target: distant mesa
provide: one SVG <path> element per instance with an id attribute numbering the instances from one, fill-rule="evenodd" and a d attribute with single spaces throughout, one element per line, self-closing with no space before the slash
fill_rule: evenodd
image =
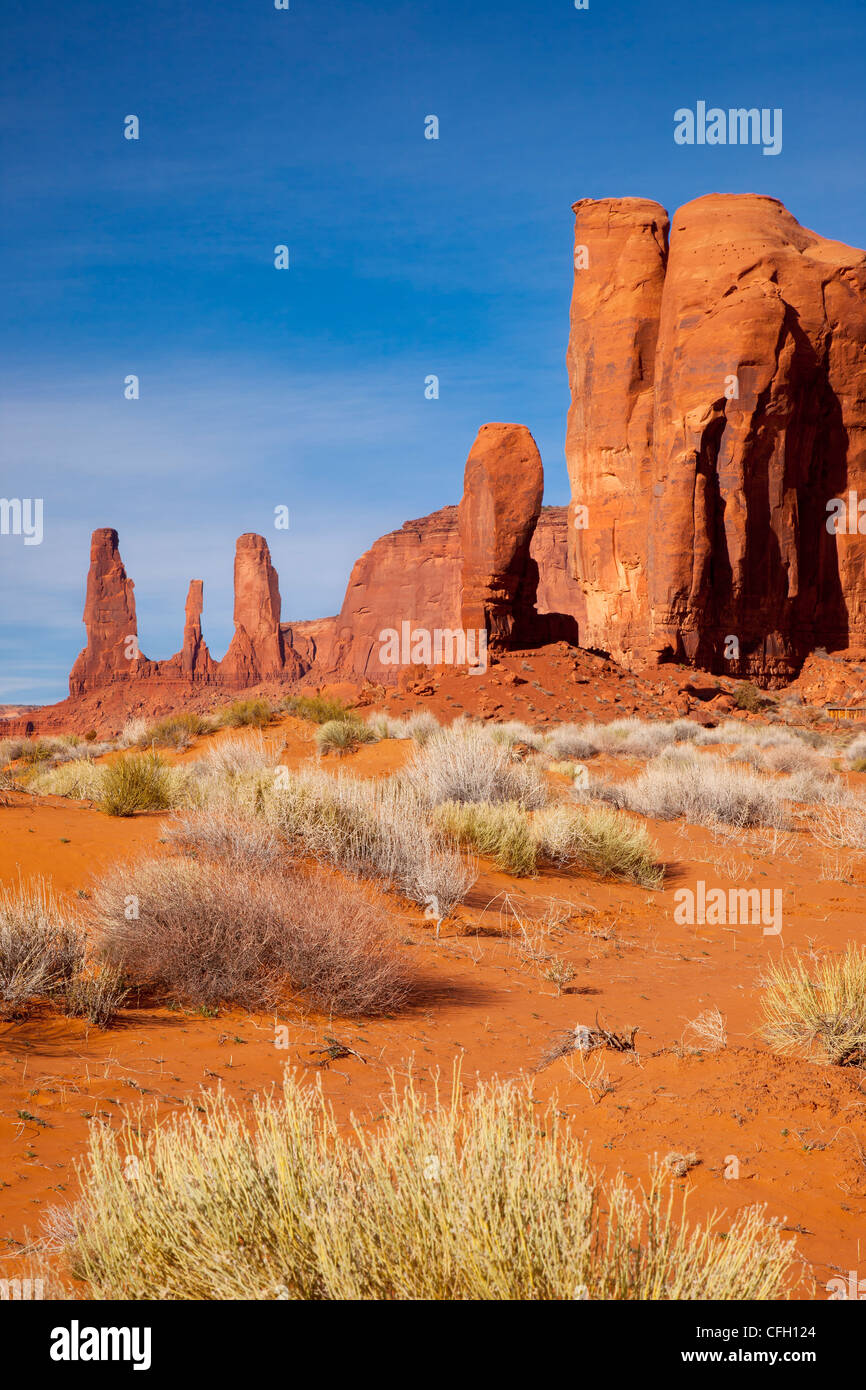
<path id="1" fill-rule="evenodd" d="M 408 622 L 413 629 L 483 629 L 493 650 L 522 642 L 528 645 L 571 634 L 576 642 L 580 593 L 566 573 L 566 508 L 542 508 L 543 468 L 535 441 L 523 425 L 496 423 L 481 427 L 466 464 L 463 501 L 381 538 L 354 566 L 340 615 L 310 623 L 282 623 L 279 582 L 265 538 L 248 532 L 237 540 L 234 567 L 234 634 L 222 662 L 212 659 L 202 632 L 203 581 L 192 579 L 187 599 L 182 650 L 167 660 L 151 660 L 138 649 L 134 586 L 122 563 L 117 532 L 107 528 L 93 532 L 84 614 L 87 641 L 70 674 L 70 697 L 80 697 L 121 682 L 218 685 L 241 690 L 269 681 L 291 682 L 313 671 L 325 677 L 398 683 L 401 668 L 382 660 L 381 632 Z M 545 606 L 555 599 L 566 612 L 552 612 Z"/>

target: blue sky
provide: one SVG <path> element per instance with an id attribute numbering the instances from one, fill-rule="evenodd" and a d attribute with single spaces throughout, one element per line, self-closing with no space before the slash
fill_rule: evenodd
<path id="1" fill-rule="evenodd" d="M 246 529 L 266 535 L 280 576 L 284 619 L 321 616 L 338 609 L 353 560 L 380 534 L 460 497 L 464 460 L 480 423 L 515 419 L 532 429 L 544 457 L 547 502 L 568 500 L 563 451 L 573 200 L 642 194 L 673 208 L 708 191 L 763 192 L 781 198 L 806 227 L 858 246 L 866 244 L 864 18 L 862 3 L 675 4 L 596 0 L 579 12 L 571 0 L 293 1 L 287 12 L 264 0 L 115 3 L 79 0 L 49 8 L 5 0 L 2 49 L 0 279 L 0 495 L 45 498 L 43 545 L 0 536 L 0 701 L 51 701 L 65 696 L 67 672 L 84 639 L 81 614 L 91 529 L 115 525 L 136 593 L 142 650 L 162 658 L 179 649 L 187 580 L 205 579 L 205 636 L 218 657 L 231 636 L 233 541 Z M 708 105 L 783 108 L 783 153 L 767 158 L 758 147 L 680 147 L 673 142 L 674 109 Z M 142 382 L 139 401 L 123 400 L 123 378 L 134 372 Z M 288 244 L 292 268 L 274 270 L 273 247 Z M 274 506 L 290 507 L 290 531 L 273 529 Z M 122 138 L 127 114 L 140 117 L 140 140 Z M 424 140 L 426 115 L 439 116 L 440 140 Z M 439 375 L 440 399 L 424 399 L 424 378 Z"/>

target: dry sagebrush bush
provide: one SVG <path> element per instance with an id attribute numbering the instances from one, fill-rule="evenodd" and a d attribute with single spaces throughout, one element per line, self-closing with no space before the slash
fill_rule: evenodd
<path id="1" fill-rule="evenodd" d="M 92 900 L 93 929 L 102 957 L 139 985 L 163 990 L 190 1004 L 211 1007 L 230 1002 L 253 1010 L 274 1007 L 288 983 L 318 1009 L 340 1013 L 372 1015 L 393 1012 L 411 993 L 411 968 L 396 951 L 386 919 L 357 889 L 322 875 L 306 877 L 242 868 L 238 863 L 161 858 L 115 868 L 97 887 Z"/>
<path id="2" fill-rule="evenodd" d="M 223 801 L 212 800 L 203 808 L 175 812 L 165 827 L 165 837 L 168 842 L 189 855 L 221 860 L 251 868 L 256 867 L 269 868 L 286 860 L 286 848 L 275 831 L 260 818 L 241 811 L 228 795 Z"/>
<path id="3" fill-rule="evenodd" d="M 333 720 L 340 720 L 350 715 L 350 707 L 344 700 L 319 693 L 312 695 L 288 696 L 283 704 L 283 708 L 291 715 L 321 725 Z"/>
<path id="4" fill-rule="evenodd" d="M 515 802 L 528 810 L 544 805 L 548 798 L 547 785 L 542 772 L 533 764 L 513 762 L 507 745 L 495 741 L 483 726 L 458 720 L 451 726 L 436 733 L 421 747 L 415 750 L 403 773 L 406 781 L 424 805 L 433 806 L 446 802 Z"/>
<path id="5" fill-rule="evenodd" d="M 138 741 L 143 746 L 182 749 L 188 747 L 195 738 L 210 730 L 213 726 L 212 722 L 193 712 L 183 712 L 163 719 L 153 724 L 146 726 Z"/>
<path id="6" fill-rule="evenodd" d="M 592 783 L 587 790 L 591 796 L 612 802 L 616 806 L 656 819 L 669 820 L 683 816 L 688 823 L 710 825 L 722 823 L 738 827 L 767 826 L 783 829 L 789 822 L 789 813 L 783 784 L 725 763 L 714 757 L 701 757 L 686 749 L 656 757 L 632 780 L 616 784 Z"/>
<path id="7" fill-rule="evenodd" d="M 397 780 L 365 781 L 341 774 L 333 776 L 316 769 L 287 774 L 279 787 L 263 780 L 245 787 L 246 804 L 289 841 L 323 862 L 337 866 L 344 872 L 369 877 L 423 905 L 436 898 L 439 917 L 444 919 L 463 898 L 476 877 L 471 865 L 466 865 L 448 837 L 431 825 L 424 809 L 408 787 Z"/>
<path id="8" fill-rule="evenodd" d="M 38 1000 L 49 1000 L 60 1006 L 67 1015 L 86 1017 L 91 1023 L 104 1028 L 111 1023 L 127 993 L 118 972 L 88 960 L 87 940 L 82 924 L 64 910 L 42 879 L 29 885 L 20 884 L 16 890 L 4 889 L 0 897 L 0 1016 L 19 1016 Z"/>
<path id="9" fill-rule="evenodd" d="M 268 701 L 263 699 L 250 699 L 236 701 L 218 712 L 215 718 L 216 724 L 227 727 L 246 727 L 265 728 L 274 717 L 274 712 Z"/>
<path id="10" fill-rule="evenodd" d="M 265 737 L 261 732 L 224 738 L 210 747 L 203 756 L 189 765 L 191 773 L 200 778 L 230 778 L 246 773 L 272 770 L 277 767 L 285 745 L 283 740 Z"/>
<path id="11" fill-rule="evenodd" d="M 50 887 L 41 879 L 31 884 L 20 883 L 16 889 L 4 888 L 0 894 L 0 1013 L 13 1014 L 38 998 L 57 996 L 65 991 L 73 978 L 83 967 L 86 951 L 85 938 L 80 928 L 60 907 Z"/>
<path id="12" fill-rule="evenodd" d="M 366 721 L 377 739 L 392 739 L 397 740 L 412 739 L 419 744 L 424 743 L 440 729 L 439 722 L 431 712 L 421 711 L 402 718 L 395 718 L 385 713 L 374 713 Z"/>
<path id="13" fill-rule="evenodd" d="M 832 958 L 810 966 L 805 958 L 799 955 L 774 963 L 766 973 L 762 1002 L 765 1038 L 774 1051 L 813 1058 L 834 1064 L 866 1064 L 866 947 L 850 944 L 844 956 Z"/>
<path id="14" fill-rule="evenodd" d="M 861 853 L 866 852 L 866 800 L 859 797 L 851 797 L 838 804 L 826 806 L 810 825 L 811 832 L 820 843 L 830 848 L 846 848 Z"/>
<path id="15" fill-rule="evenodd" d="M 670 1181 L 657 1169 L 647 1190 L 631 1188 L 620 1175 L 603 1188 L 578 1141 L 552 1103 L 539 1115 L 528 1090 L 496 1081 L 479 1085 L 471 1094 L 424 1100 L 412 1082 L 386 1099 L 384 1117 L 374 1125 L 353 1118 L 348 1134 L 339 1128 L 319 1089 L 302 1087 L 287 1073 L 282 1100 L 257 1096 L 248 1115 L 223 1094 L 204 1094 L 196 1109 L 149 1128 L 137 1117 L 118 1135 L 106 1126 L 93 1125 L 80 1202 L 63 1223 L 71 1270 L 91 1298 L 135 1300 L 554 1300 L 743 1300 L 782 1297 L 795 1259 L 795 1247 L 757 1207 L 740 1212 L 720 1230 L 717 1216 L 690 1228 Z"/>

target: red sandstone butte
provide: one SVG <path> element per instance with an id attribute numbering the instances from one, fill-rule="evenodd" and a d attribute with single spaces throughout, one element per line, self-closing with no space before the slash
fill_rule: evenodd
<path id="1" fill-rule="evenodd" d="M 118 533 L 110 527 L 93 531 L 83 619 L 87 635 L 87 644 L 74 663 L 69 679 L 70 695 L 79 695 L 88 690 L 127 676 L 139 666 L 137 651 L 137 625 L 133 581 L 128 578 L 119 551 Z"/>
<path id="2" fill-rule="evenodd" d="M 461 625 L 465 631 L 486 631 L 492 647 L 507 646 L 516 632 L 525 633 L 531 626 L 536 587 L 528 582 L 529 546 L 540 514 L 543 491 L 543 471 L 541 458 L 533 437 L 525 425 L 492 423 L 481 426 L 465 466 L 463 497 L 457 510 L 462 563 L 461 586 Z"/>
<path id="3" fill-rule="evenodd" d="M 301 674 L 302 665 L 291 645 L 291 633 L 280 628 L 281 600 L 277 573 L 273 567 L 267 542 L 259 535 L 247 532 L 237 540 L 234 570 L 234 634 L 227 652 L 219 666 L 220 677 L 227 682 L 243 686 L 284 674 L 295 676 Z"/>
<path id="4" fill-rule="evenodd" d="M 640 641 L 646 623 L 647 545 L 646 521 L 651 491 L 651 465 L 654 363 L 667 253 L 668 215 L 658 203 L 639 198 L 583 200 L 575 204 L 575 267 L 567 364 L 572 401 L 567 420 L 566 457 L 572 492 L 569 539 L 570 566 L 584 593 L 586 616 L 581 631 L 581 644 L 606 650 L 625 660 Z"/>
<path id="5" fill-rule="evenodd" d="M 184 677 L 207 676 L 212 674 L 215 666 L 202 635 L 201 617 L 203 605 L 203 582 L 195 578 L 190 583 L 185 609 L 185 619 L 181 660 L 181 672 Z"/>
<path id="6" fill-rule="evenodd" d="M 494 649 L 562 640 L 603 651 L 634 669 L 670 659 L 775 685 L 793 677 L 817 647 L 850 658 L 866 657 L 866 536 L 859 533 L 857 503 L 866 499 L 866 253 L 808 232 L 772 197 L 750 195 L 707 195 L 668 215 L 658 203 L 639 198 L 583 200 L 575 204 L 575 266 L 568 353 L 570 390 L 566 454 L 572 497 L 569 509 L 542 507 L 543 467 L 531 433 L 521 424 L 482 425 L 466 463 L 463 499 L 380 538 L 355 563 L 338 617 L 283 624 L 278 579 L 262 536 L 241 535 L 235 557 L 235 632 L 223 662 L 213 662 L 202 636 L 202 582 L 190 583 L 181 652 L 159 663 L 137 655 L 135 603 L 113 529 L 94 531 L 84 615 L 88 642 L 70 674 L 70 697 L 90 697 L 103 723 L 123 703 L 184 699 L 198 682 L 242 689 L 263 681 L 284 684 L 305 675 L 396 684 L 401 672 L 381 661 L 385 630 L 485 629 Z M 854 525 L 828 531 L 828 503 L 852 498 Z"/>
<path id="7" fill-rule="evenodd" d="M 588 506 L 588 527 L 572 540 L 572 568 L 588 603 L 582 645 L 601 646 L 627 665 L 674 657 L 708 669 L 778 681 L 794 676 L 808 652 L 818 645 L 854 658 L 866 654 L 866 537 L 827 533 L 827 505 L 833 497 L 866 496 L 866 253 L 808 232 L 773 198 L 757 195 L 710 195 L 685 205 L 672 218 L 668 256 L 664 254 L 666 216 L 658 205 L 631 199 L 576 203 L 576 242 L 587 246 L 586 267 L 576 267 L 569 358 L 572 398 L 567 445 L 573 508 Z M 740 658 L 726 661 L 725 645 L 736 637 Z"/>

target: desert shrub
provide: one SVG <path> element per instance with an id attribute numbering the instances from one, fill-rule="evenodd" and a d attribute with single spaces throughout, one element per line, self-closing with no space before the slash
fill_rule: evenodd
<path id="1" fill-rule="evenodd" d="M 83 966 L 85 955 L 85 938 L 79 926 L 62 911 L 51 890 L 41 879 L 34 883 L 0 890 L 0 1013 L 14 1014 L 36 999 L 61 995 Z"/>
<path id="2" fill-rule="evenodd" d="M 420 711 L 403 718 L 395 718 L 385 713 L 372 714 L 367 722 L 377 739 L 412 739 L 421 745 L 440 729 L 440 725 L 434 715 L 426 711 Z"/>
<path id="3" fill-rule="evenodd" d="M 168 842 L 188 854 L 223 860 L 248 867 L 272 867 L 285 859 L 285 848 L 276 832 L 259 817 L 241 812 L 228 795 L 222 802 L 213 797 L 204 808 L 176 812 L 166 825 L 165 836 Z"/>
<path id="4" fill-rule="evenodd" d="M 773 963 L 766 974 L 762 1003 L 765 1039 L 776 1052 L 804 1056 L 835 1064 L 866 1064 L 866 947 L 850 944 L 844 956 L 831 958 L 813 966 L 806 957 L 796 956 Z"/>
<path id="5" fill-rule="evenodd" d="M 605 1185 L 591 1168 L 581 1144 L 553 1102 L 540 1112 L 528 1089 L 497 1081 L 477 1085 L 469 1095 L 424 1099 L 411 1082 L 400 1092 L 394 1083 L 377 1124 L 354 1118 L 348 1134 L 339 1127 L 319 1088 L 303 1087 L 287 1073 L 283 1097 L 257 1096 L 243 1109 L 223 1093 L 203 1093 L 197 1108 L 156 1124 L 130 1118 L 122 1132 L 93 1125 L 80 1202 L 66 1213 L 71 1272 L 91 1298 L 133 1300 L 409 1300 L 465 1301 L 773 1299 L 785 1295 L 797 1248 L 757 1207 L 742 1210 L 720 1232 L 716 1217 L 689 1227 L 672 1182 L 657 1169 L 647 1190 L 629 1185 L 621 1174 Z M 128 1182 L 129 1158 L 135 1158 L 136 1182 Z"/>
<path id="6" fill-rule="evenodd" d="M 70 979 L 64 993 L 64 1012 L 73 1017 L 83 1017 L 96 1027 L 106 1029 L 111 1025 L 129 993 L 121 971 L 105 963 L 97 963 L 81 970 Z"/>
<path id="7" fill-rule="evenodd" d="M 303 993 L 308 1003 L 329 1012 L 372 1015 L 395 1011 L 411 993 L 410 967 L 394 948 L 383 915 L 357 889 L 321 876 L 306 878 L 242 867 L 238 863 L 160 858 L 114 869 L 98 886 L 92 899 L 93 927 L 102 957 L 138 984 L 163 990 L 192 1005 L 211 1006 L 227 1003 L 255 1009 L 273 1008 L 288 985 Z M 130 895 L 136 899 L 137 916 L 130 921 L 126 913 Z"/>
<path id="8" fill-rule="evenodd" d="M 854 737 L 844 750 L 844 756 L 846 764 L 851 771 L 858 772 L 866 771 L 866 732 Z"/>
<path id="9" fill-rule="evenodd" d="M 524 744 L 539 752 L 544 745 L 544 736 L 522 721 L 513 720 L 498 724 L 488 725 L 489 736 L 496 742 L 502 743 L 510 748 L 517 744 Z"/>
<path id="10" fill-rule="evenodd" d="M 853 796 L 836 804 L 823 807 L 820 815 L 811 824 L 811 831 L 821 844 L 835 849 L 840 848 L 852 849 L 858 852 L 866 852 L 866 800 Z"/>
<path id="11" fill-rule="evenodd" d="M 219 725 L 227 727 L 246 727 L 265 728 L 273 719 L 273 711 L 269 702 L 263 699 L 237 700 L 227 707 L 218 712 L 216 718 Z"/>
<path id="12" fill-rule="evenodd" d="M 288 697 L 284 702 L 286 712 L 299 718 L 321 725 L 336 720 L 343 720 L 351 713 L 349 705 L 339 698 L 317 693 L 312 696 L 304 695 Z"/>
<path id="13" fill-rule="evenodd" d="M 406 781 L 425 804 L 431 806 L 446 802 L 515 802 L 528 809 L 544 805 L 548 797 L 547 785 L 542 772 L 534 764 L 513 762 L 508 747 L 494 741 L 484 727 L 457 720 L 450 728 L 440 730 L 421 747 L 415 750 L 404 771 Z"/>
<path id="14" fill-rule="evenodd" d="M 260 731 L 255 733 L 224 738 L 210 746 L 202 757 L 188 765 L 194 775 L 206 778 L 231 778 L 245 773 L 271 771 L 278 765 L 284 746 L 284 742 L 266 738 Z"/>
<path id="15" fill-rule="evenodd" d="M 20 755 L 21 740 L 5 738 L 0 741 L 0 768 L 6 767 L 12 762 L 17 760 Z"/>
<path id="16" fill-rule="evenodd" d="M 766 702 L 759 689 L 752 682 L 746 682 L 738 686 L 734 696 L 735 707 L 754 713 L 761 710 Z"/>
<path id="17" fill-rule="evenodd" d="M 664 722 L 652 723 L 633 718 L 613 721 L 609 724 L 596 726 L 593 730 L 593 735 L 601 751 L 609 754 L 645 758 L 654 757 L 679 740 L 673 725 Z M 679 721 L 680 726 L 688 721 Z M 688 726 L 690 730 L 695 726 Z"/>
<path id="18" fill-rule="evenodd" d="M 427 711 L 418 711 L 406 717 L 406 725 L 409 737 L 419 744 L 424 744 L 434 735 L 438 732 L 441 726 L 435 716 Z"/>
<path id="19" fill-rule="evenodd" d="M 445 802 L 434 809 L 435 823 L 462 844 L 470 846 L 480 854 L 493 860 L 498 868 L 516 876 L 532 875 L 536 868 L 536 847 L 528 814 L 515 802 L 495 803 L 467 803 Z"/>
<path id="20" fill-rule="evenodd" d="M 289 773 L 283 786 L 261 780 L 243 789 L 246 804 L 263 816 L 281 835 L 321 861 L 336 865 L 346 872 L 372 878 L 425 906 L 435 897 L 440 918 L 447 917 L 474 881 L 474 875 L 446 835 L 432 827 L 416 797 L 406 785 L 393 779 L 365 781 L 341 775 L 331 777 L 322 770 Z"/>
<path id="21" fill-rule="evenodd" d="M 372 727 L 354 718 L 339 718 L 319 725 L 316 734 L 316 746 L 319 753 L 325 755 L 332 751 L 341 754 L 353 750 L 361 743 L 376 742 L 376 735 Z"/>
<path id="22" fill-rule="evenodd" d="M 580 867 L 603 877 L 614 878 L 652 888 L 660 888 L 664 872 L 659 860 L 659 850 L 644 828 L 627 817 L 603 807 L 574 807 L 555 805 L 538 812 L 534 817 L 532 829 L 540 858 L 552 864 Z"/>
<path id="23" fill-rule="evenodd" d="M 172 786 L 165 763 L 157 754 L 126 754 L 102 768 L 99 789 L 100 808 L 107 814 L 115 816 L 129 816 L 142 811 L 168 809 L 172 803 Z"/>
<path id="24" fill-rule="evenodd" d="M 599 752 L 600 743 L 594 736 L 596 732 L 595 726 L 565 724 L 554 729 L 546 736 L 545 745 L 550 755 L 557 760 L 573 759 L 582 760 L 591 758 Z"/>
<path id="25" fill-rule="evenodd" d="M 675 755 L 664 754 L 650 761 L 635 779 L 618 784 L 590 783 L 588 795 L 652 818 L 670 820 L 682 816 L 691 824 L 728 824 L 743 828 L 761 825 L 782 828 L 789 822 L 784 788 L 772 780 L 760 777 L 741 768 L 732 767 L 717 759 L 681 750 Z"/>
<path id="26" fill-rule="evenodd" d="M 53 750 L 51 742 L 45 739 L 25 739 L 22 744 L 18 755 L 21 761 L 27 764 L 35 764 L 47 762 L 52 756 Z"/>
<path id="27" fill-rule="evenodd" d="M 78 800 L 96 801 L 100 799 L 105 768 L 97 765 L 88 759 L 76 759 L 55 767 L 42 769 L 28 779 L 27 790 L 40 795 L 56 795 Z"/>
<path id="28" fill-rule="evenodd" d="M 148 720 L 140 716 L 136 716 L 127 720 L 118 736 L 117 743 L 119 748 L 124 749 L 145 744 L 147 740 L 147 733 L 150 726 Z"/>
<path id="29" fill-rule="evenodd" d="M 163 719 L 145 728 L 143 735 L 139 741 L 144 746 L 181 749 L 188 747 L 193 740 L 208 730 L 211 725 L 201 716 L 192 712 L 183 712 Z"/>
<path id="30" fill-rule="evenodd" d="M 835 775 L 818 769 L 807 764 L 781 781 L 781 789 L 785 797 L 792 802 L 827 805 L 840 804 L 849 799 L 849 793 L 844 781 Z"/>

